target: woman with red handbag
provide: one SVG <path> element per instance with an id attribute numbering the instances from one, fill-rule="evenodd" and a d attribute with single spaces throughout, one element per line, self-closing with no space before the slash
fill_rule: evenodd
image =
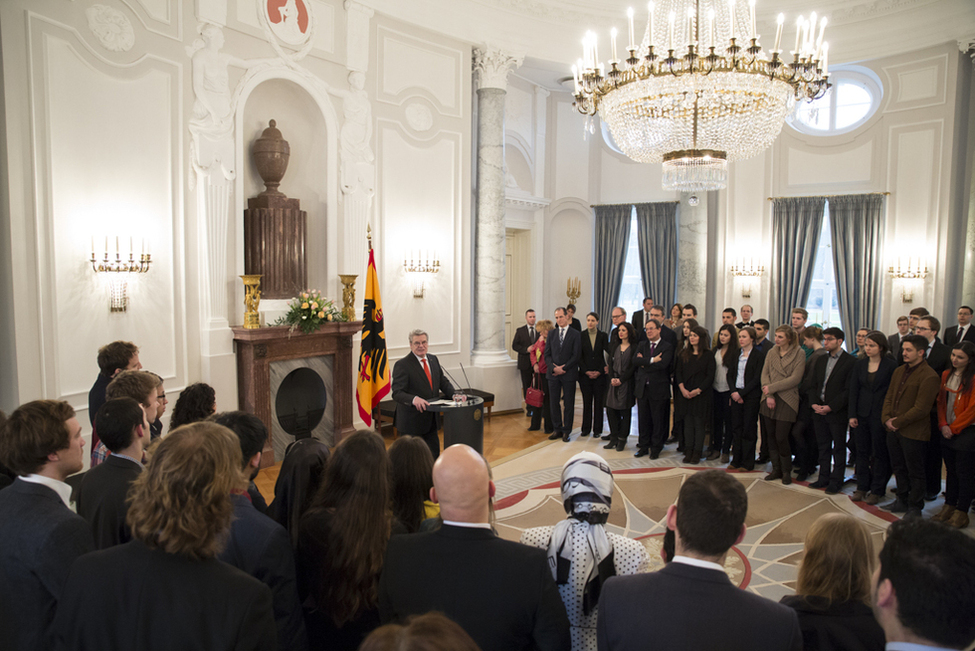
<path id="1" fill-rule="evenodd" d="M 554 431 L 551 416 L 548 391 L 545 376 L 547 369 L 544 358 L 544 353 L 547 335 L 553 328 L 552 320 L 542 320 L 536 324 L 535 328 L 538 335 L 536 342 L 528 348 L 530 359 L 534 373 L 532 385 L 528 391 L 529 396 L 534 393 L 533 389 L 542 391 L 543 399 L 541 406 L 531 405 L 537 400 L 526 400 L 531 410 L 531 424 L 528 431 L 540 431 L 541 421 L 544 416 L 545 433 L 550 434 Z"/>

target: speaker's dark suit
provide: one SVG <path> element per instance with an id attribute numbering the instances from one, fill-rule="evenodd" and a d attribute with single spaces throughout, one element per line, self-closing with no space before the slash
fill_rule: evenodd
<path id="1" fill-rule="evenodd" d="M 94 549 L 90 528 L 86 522 L 67 507 L 55 491 L 48 487 L 18 479 L 0 493 L 0 614 L 0 646 L 9 651 L 53 649 L 52 625 L 72 563 L 80 556 Z"/>
<path id="2" fill-rule="evenodd" d="M 499 538 L 489 529 L 444 525 L 437 531 L 390 538 L 379 586 L 379 608 L 383 623 L 403 620 L 410 615 L 438 610 L 460 625 L 474 640 L 483 651 L 517 651 L 523 649 L 562 651 L 570 648 L 569 624 L 563 603 L 549 569 L 545 551 Z"/>
<path id="3" fill-rule="evenodd" d="M 236 494 L 231 496 L 234 503 L 234 518 L 226 548 L 218 558 L 259 580 L 271 590 L 279 650 L 306 651 L 308 643 L 301 605 L 298 597 L 295 560 L 288 532 L 276 522 L 256 509 L 247 496 Z"/>
<path id="4" fill-rule="evenodd" d="M 118 649 L 202 651 L 221 649 L 241 651 L 275 649 L 277 645 L 270 590 L 258 580 L 217 559 L 197 560 L 148 548 L 138 541 L 95 552 L 78 559 L 72 567 L 53 627 L 60 648 L 82 651 Z"/>
<path id="5" fill-rule="evenodd" d="M 604 584 L 600 598 L 597 630 L 599 651 L 650 651 L 658 649 L 670 651 L 716 649 L 727 651 L 801 651 L 802 638 L 796 614 L 792 609 L 736 587 L 722 571 L 672 562 L 655 573 L 611 578 Z M 652 623 L 647 618 L 647 604 L 653 604 Z M 701 625 L 700 613 L 707 613 L 707 625 Z"/>
<path id="6" fill-rule="evenodd" d="M 608 385 L 607 364 L 606 356 L 609 351 L 609 342 L 608 335 L 604 332 L 597 329 L 595 337 L 595 345 L 591 340 L 588 330 L 581 332 L 581 351 L 578 380 L 583 399 L 583 419 L 581 429 L 582 435 L 587 435 L 591 432 L 601 436 L 603 429 L 604 402 Z M 599 376 L 591 379 L 586 372 L 598 372 Z"/>
<path id="7" fill-rule="evenodd" d="M 732 435 L 732 466 L 749 470 L 754 469 L 756 447 L 758 432 L 757 422 L 761 399 L 761 374 L 765 359 L 765 352 L 754 345 L 745 364 L 742 387 L 738 387 L 738 368 L 742 349 L 737 349 L 728 361 L 727 370 L 727 382 L 733 395 L 736 391 L 744 402 L 738 403 L 732 398 L 730 404 Z"/>
<path id="8" fill-rule="evenodd" d="M 634 393 L 638 407 L 638 426 L 639 430 L 638 451 L 649 451 L 655 456 L 659 454 L 665 443 L 669 429 L 670 377 L 675 351 L 674 345 L 663 339 L 662 335 L 655 345 L 645 338 L 638 344 L 634 362 L 636 366 Z M 660 355 L 660 362 L 652 361 Z M 650 346 L 654 347 L 652 355 Z"/>
<path id="9" fill-rule="evenodd" d="M 827 482 L 837 490 L 842 486 L 846 463 L 846 432 L 848 425 L 848 410 L 850 378 L 857 358 L 841 350 L 828 380 L 825 377 L 827 365 L 830 359 L 829 353 L 824 355 L 815 361 L 811 379 L 812 388 L 810 400 L 810 405 L 826 405 L 832 410 L 826 415 L 812 414 L 818 450 L 819 482 Z"/>
<path id="10" fill-rule="evenodd" d="M 945 346 L 952 347 L 959 342 L 958 334 L 959 326 L 955 325 L 945 330 L 943 339 Z M 975 344 L 975 324 L 969 323 L 963 340 Z"/>
<path id="11" fill-rule="evenodd" d="M 88 522 L 93 534 L 96 549 L 103 549 L 130 541 L 131 536 L 125 522 L 127 508 L 126 499 L 130 485 L 140 475 L 142 468 L 131 460 L 113 455 L 109 455 L 104 462 L 86 472 L 80 488 L 77 506 L 78 513 Z"/>
<path id="12" fill-rule="evenodd" d="M 420 412 L 411 404 L 415 396 L 430 401 L 453 395 L 454 389 L 443 373 L 439 362 L 435 356 L 428 354 L 426 356 L 431 375 L 432 387 L 418 358 L 411 352 L 394 364 L 392 380 L 392 396 L 396 404 L 395 425 L 399 433 L 422 437 L 430 448 L 435 459 L 439 456 L 440 448 L 438 434 L 438 413 L 435 408 Z"/>
<path id="13" fill-rule="evenodd" d="M 566 437 L 573 430 L 575 387 L 578 376 L 578 366 L 581 355 L 581 336 L 579 332 L 570 327 L 565 328 L 564 341 L 559 342 L 559 328 L 555 327 L 547 336 L 544 355 L 547 368 L 546 377 L 549 384 L 550 398 L 550 405 L 554 430 Z M 564 374 L 554 375 L 554 366 L 564 366 Z M 560 412 L 560 395 L 564 405 Z"/>
<path id="14" fill-rule="evenodd" d="M 520 373 L 523 390 L 523 398 L 528 390 L 527 389 L 531 384 L 533 372 L 528 349 L 537 339 L 537 331 L 530 331 L 527 324 L 517 328 L 512 342 L 512 348 L 517 354 L 517 367 Z"/>

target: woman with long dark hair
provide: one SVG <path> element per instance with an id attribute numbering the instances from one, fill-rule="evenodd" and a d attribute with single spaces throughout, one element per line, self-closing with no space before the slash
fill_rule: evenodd
<path id="1" fill-rule="evenodd" d="M 703 454 L 705 438 L 710 424 L 714 377 L 716 369 L 715 360 L 708 347 L 708 333 L 702 326 L 692 327 L 687 336 L 687 346 L 678 357 L 675 373 L 675 381 L 683 398 L 680 404 L 684 430 L 684 446 L 685 452 L 684 463 L 699 463 Z"/>
<path id="2" fill-rule="evenodd" d="M 583 403 L 583 416 L 580 436 L 585 437 L 592 433 L 594 437 L 602 437 L 604 415 L 604 401 L 608 386 L 607 363 L 606 357 L 610 347 L 608 334 L 598 329 L 599 318 L 596 312 L 589 312 L 586 317 L 587 328 L 581 332 L 581 352 L 578 381 Z"/>
<path id="3" fill-rule="evenodd" d="M 177 400 L 171 416 L 169 430 L 170 432 L 182 425 L 205 420 L 216 412 L 215 392 L 213 388 L 205 383 L 194 383 L 184 389 Z"/>
<path id="4" fill-rule="evenodd" d="M 931 518 L 958 528 L 966 528 L 969 524 L 968 512 L 975 497 L 975 345 L 966 340 L 953 346 L 950 361 L 950 367 L 944 371 L 937 403 L 939 424 L 943 440 L 941 447 L 946 469 L 945 503 L 941 511 Z"/>
<path id="5" fill-rule="evenodd" d="M 757 423 L 761 396 L 761 374 L 764 364 L 765 353 L 755 345 L 758 339 L 757 331 L 749 325 L 739 330 L 738 337 L 739 348 L 729 360 L 727 364 L 727 379 L 730 391 L 730 410 L 732 430 L 733 454 L 729 468 L 750 471 L 754 469 L 758 427 Z"/>
<path id="6" fill-rule="evenodd" d="M 761 378 L 763 397 L 760 413 L 767 425 L 765 430 L 769 432 L 769 450 L 773 470 L 764 480 L 781 479 L 783 484 L 791 484 L 792 458 L 789 439 L 789 434 L 798 412 L 799 402 L 799 385 L 803 377 L 806 359 L 803 349 L 799 347 L 796 332 L 789 325 L 781 325 L 775 331 L 775 346 L 766 356 Z"/>
<path id="7" fill-rule="evenodd" d="M 609 383 L 605 403 L 610 433 L 610 438 L 604 449 L 624 450 L 631 426 L 631 413 L 634 402 L 633 376 L 635 369 L 633 361 L 636 353 L 636 336 L 634 327 L 628 322 L 624 321 L 618 326 L 619 336 L 619 343 L 612 349 L 609 370 Z"/>
<path id="8" fill-rule="evenodd" d="M 387 449 L 392 469 L 392 501 L 393 515 L 404 527 L 408 533 L 417 532 L 423 519 L 439 515 L 439 506 L 430 501 L 430 491 L 433 486 L 432 475 L 434 460 L 429 447 L 422 438 L 410 436 L 401 436 Z"/>
<path id="9" fill-rule="evenodd" d="M 739 346 L 737 329 L 732 324 L 722 324 L 717 334 L 717 346 L 714 352 L 716 368 L 713 386 L 713 412 L 710 448 L 707 457 L 708 461 L 720 458 L 721 463 L 729 463 L 732 443 L 732 432 L 730 414 L 730 398 L 731 390 L 728 380 L 729 363 L 735 358 Z"/>
<path id="10" fill-rule="evenodd" d="M 372 431 L 360 430 L 347 437 L 335 449 L 327 465 L 321 487 L 300 522 L 296 560 L 298 568 L 299 594 L 304 603 L 306 623 L 311 649 L 331 650 L 356 649 L 369 632 L 380 625 L 378 606 L 378 581 L 392 525 L 390 490 L 391 465 L 382 439 Z"/>
<path id="11" fill-rule="evenodd" d="M 862 501 L 875 506 L 884 498 L 891 475 L 891 465 L 886 441 L 887 433 L 881 418 L 885 398 L 897 363 L 888 354 L 888 341 L 886 336 L 877 330 L 867 333 L 861 349 L 865 357 L 856 361 L 850 376 L 849 425 L 855 441 L 857 487 L 852 497 L 852 501 Z"/>

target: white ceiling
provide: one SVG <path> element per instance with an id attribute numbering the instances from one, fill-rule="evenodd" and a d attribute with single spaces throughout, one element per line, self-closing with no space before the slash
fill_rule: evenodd
<path id="1" fill-rule="evenodd" d="M 527 57 L 518 74 L 553 90 L 563 89 L 557 81 L 570 74 L 570 66 L 581 54 L 581 38 L 588 28 L 598 32 L 604 46 L 600 51 L 606 59 L 609 30 L 614 26 L 625 34 L 627 7 L 634 6 L 638 24 L 646 21 L 647 0 L 358 0 L 380 12 L 475 44 L 490 44 Z M 975 0 L 757 0 L 756 19 L 759 34 L 774 35 L 776 14 L 785 13 L 787 29 L 799 15 L 807 16 L 812 11 L 829 19 L 830 65 L 888 56 L 950 42 L 970 43 L 975 40 Z M 658 9 L 668 0 L 657 0 Z"/>

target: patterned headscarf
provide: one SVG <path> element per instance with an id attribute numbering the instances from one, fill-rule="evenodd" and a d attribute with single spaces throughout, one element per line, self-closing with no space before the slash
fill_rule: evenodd
<path id="1" fill-rule="evenodd" d="M 561 585 L 568 583 L 569 569 L 574 554 L 571 532 L 574 525 L 587 527 L 586 538 L 588 548 L 583 556 L 583 574 L 587 576 L 583 599 L 583 611 L 588 615 L 597 605 L 602 582 L 615 574 L 612 545 L 603 527 L 609 515 L 613 490 L 613 477 L 608 465 L 602 457 L 590 452 L 581 452 L 567 461 L 563 468 L 561 482 L 561 492 L 564 506 L 569 517 L 555 526 L 548 548 L 548 559 L 556 582 Z"/>

